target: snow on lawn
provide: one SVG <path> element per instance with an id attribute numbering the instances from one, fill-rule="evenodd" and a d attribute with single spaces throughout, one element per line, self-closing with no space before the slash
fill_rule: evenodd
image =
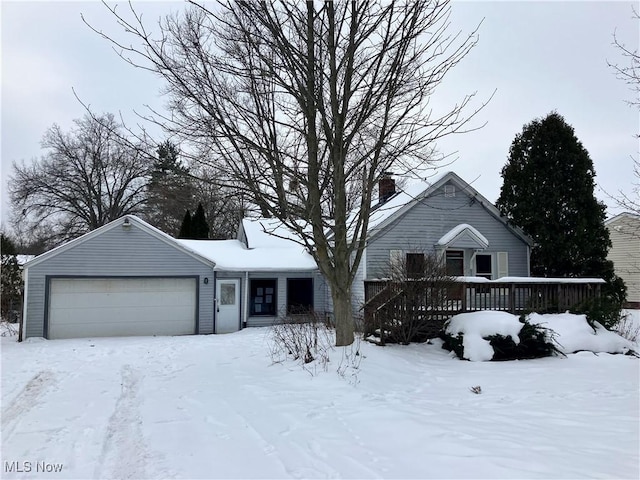
<path id="1" fill-rule="evenodd" d="M 342 352 L 334 350 L 329 371 L 312 376 L 293 363 L 270 364 L 268 329 L 247 329 L 230 335 L 121 338 L 15 342 L 2 337 L 2 477 L 8 478 L 639 478 L 639 360 L 631 356 L 585 353 L 526 361 L 473 363 L 460 361 L 435 344 L 379 347 L 363 343 L 363 357 L 356 377 L 335 374 Z M 36 468 L 52 469 L 61 464 L 62 473 L 36 473 Z M 482 394 L 472 394 L 470 386 L 482 387 Z"/>

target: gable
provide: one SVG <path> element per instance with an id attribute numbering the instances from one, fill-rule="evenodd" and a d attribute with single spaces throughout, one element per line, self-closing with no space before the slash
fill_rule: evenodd
<path id="1" fill-rule="evenodd" d="M 465 208 L 465 204 L 482 206 L 484 213 L 477 211 L 470 213 L 471 217 L 461 219 L 461 223 L 474 224 L 474 217 L 488 215 L 500 223 L 522 242 L 528 245 L 533 245 L 533 240 L 518 228 L 508 223 L 506 219 L 499 212 L 496 207 L 466 182 L 453 172 L 448 172 L 438 178 L 421 192 L 417 192 L 415 185 L 406 189 L 388 202 L 402 202 L 400 206 L 394 204 L 387 208 L 387 203 L 380 206 L 377 210 L 389 209 L 389 214 L 370 225 L 369 236 L 370 240 L 394 224 L 400 219 L 414 209 L 424 210 L 427 217 L 437 217 L 441 212 L 454 211 Z M 424 187 L 424 183 L 418 183 L 417 187 Z M 372 217 L 376 214 L 374 210 Z M 454 224 L 448 228 L 453 228 Z M 429 208 L 432 212 L 428 212 Z"/>
<path id="2" fill-rule="evenodd" d="M 150 266 L 163 262 L 163 256 L 185 256 L 190 257 L 197 262 L 210 266 L 215 264 L 209 260 L 181 245 L 172 237 L 132 215 L 127 215 L 40 255 L 24 265 L 28 268 L 34 267 L 44 262 L 63 263 L 72 259 L 80 265 L 84 264 L 88 268 L 94 263 L 103 262 L 106 256 L 115 264 L 130 262 L 133 257 L 137 261 L 148 262 Z"/>

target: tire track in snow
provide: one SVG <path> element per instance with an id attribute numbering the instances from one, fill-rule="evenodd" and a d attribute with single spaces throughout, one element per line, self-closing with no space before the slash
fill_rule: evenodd
<path id="1" fill-rule="evenodd" d="M 116 478 L 120 479 L 133 478 L 145 478 L 145 468 L 149 456 L 146 450 L 141 428 L 141 420 L 138 407 L 140 384 L 141 379 L 139 374 L 128 365 L 124 365 L 121 371 L 121 393 L 116 403 L 113 414 L 109 418 L 101 453 L 94 471 L 94 478 Z"/>
<path id="2" fill-rule="evenodd" d="M 44 393 L 47 390 L 56 383 L 55 375 L 50 371 L 40 371 L 31 379 L 8 406 L 2 410 L 2 417 L 1 422 L 3 443 L 8 441 L 21 417 L 24 415 L 40 402 L 40 398 Z"/>

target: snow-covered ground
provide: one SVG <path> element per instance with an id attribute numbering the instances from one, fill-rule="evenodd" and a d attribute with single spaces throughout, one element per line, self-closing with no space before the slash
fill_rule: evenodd
<path id="1" fill-rule="evenodd" d="M 639 420 L 640 360 L 631 356 L 586 353 L 527 361 L 473 363 L 458 360 L 435 344 L 378 347 L 370 344 L 360 345 L 364 355 L 356 376 L 336 374 L 342 351 L 334 350 L 328 371 L 312 376 L 294 363 L 271 364 L 267 329 L 248 329 L 230 335 L 14 342 L 12 338 L 2 338 L 2 478 L 634 478 L 639 478 Z M 37 469 L 63 468 L 59 473 L 37 473 Z M 469 390 L 480 385 L 481 395 Z"/>

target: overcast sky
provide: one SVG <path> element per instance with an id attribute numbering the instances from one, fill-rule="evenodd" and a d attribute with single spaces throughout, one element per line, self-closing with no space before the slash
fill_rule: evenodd
<path id="1" fill-rule="evenodd" d="M 442 140 L 438 145 L 442 153 L 455 154 L 456 161 L 445 169 L 455 171 L 491 201 L 497 200 L 502 182 L 500 171 L 506 161 L 510 144 L 525 124 L 554 110 L 563 115 L 590 154 L 597 174 L 597 196 L 609 206 L 609 215 L 620 212 L 604 192 L 615 194 L 619 189 L 630 195 L 632 188 L 633 155 L 637 156 L 640 149 L 634 135 L 640 131 L 639 112 L 626 104 L 634 95 L 606 64 L 626 62 L 612 44 L 614 31 L 631 49 L 638 49 L 640 21 L 632 19 L 632 6 L 638 2 L 459 2 L 453 4 L 452 29 L 469 32 L 483 19 L 478 46 L 450 74 L 436 94 L 433 105 L 439 107 L 459 101 L 467 93 L 477 92 L 479 100 L 495 96 L 477 118 L 475 127 L 487 122 L 482 130 Z M 2 78 L 1 107 L 2 223 L 8 221 L 7 182 L 13 161 L 27 161 L 42 154 L 40 141 L 45 130 L 55 122 L 68 129 L 73 120 L 84 115 L 84 108 L 75 97 L 73 91 L 96 112 L 120 113 L 130 122 L 136 119 L 134 111 L 144 112 L 144 105 L 162 106 L 161 81 L 149 73 L 132 67 L 121 60 L 106 41 L 100 38 L 82 22 L 80 15 L 105 32 L 118 32 L 117 27 L 104 6 L 96 2 L 13 2 L 1 0 Z M 150 22 L 185 5 L 175 2 L 133 2 Z"/>

